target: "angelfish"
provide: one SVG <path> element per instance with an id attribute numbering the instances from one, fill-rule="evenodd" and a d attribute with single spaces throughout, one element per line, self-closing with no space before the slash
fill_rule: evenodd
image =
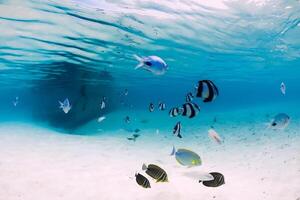
<path id="1" fill-rule="evenodd" d="M 136 55 L 133 56 L 139 61 L 139 64 L 134 68 L 137 69 L 141 68 L 151 72 L 156 75 L 163 75 L 166 71 L 168 67 L 165 61 L 161 58 L 157 56 L 154 56 L 140 57 Z"/>
<path id="2" fill-rule="evenodd" d="M 60 107 L 63 111 L 63 112 L 67 114 L 70 110 L 71 108 L 70 102 L 69 101 L 67 97 L 64 101 L 64 102 L 59 101 L 60 106 L 59 109 Z"/>

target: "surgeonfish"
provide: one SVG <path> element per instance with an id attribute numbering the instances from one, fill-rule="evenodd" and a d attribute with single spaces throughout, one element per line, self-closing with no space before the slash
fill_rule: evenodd
<path id="1" fill-rule="evenodd" d="M 158 109 L 162 111 L 166 109 L 166 107 L 165 103 L 161 102 L 160 102 L 158 106 L 160 108 Z"/>
<path id="2" fill-rule="evenodd" d="M 139 61 L 139 64 L 134 68 L 137 69 L 141 68 L 151 72 L 156 75 L 163 75 L 166 71 L 168 67 L 164 60 L 157 56 L 140 57 L 136 55 L 133 56 Z"/>
<path id="3" fill-rule="evenodd" d="M 179 115 L 180 115 L 182 110 L 179 108 L 175 107 L 171 109 L 170 108 L 169 115 L 171 117 L 175 117 Z"/>
<path id="4" fill-rule="evenodd" d="M 60 107 L 58 108 L 61 108 L 66 115 L 69 111 L 70 111 L 71 107 L 70 103 L 67 97 L 63 102 L 59 101 Z"/>
<path id="5" fill-rule="evenodd" d="M 269 128 L 274 129 L 285 129 L 288 125 L 290 121 L 290 117 L 286 114 L 284 113 L 280 113 L 278 114 L 274 117 L 269 125 Z"/>
<path id="6" fill-rule="evenodd" d="M 136 182 L 141 186 L 145 188 L 151 188 L 149 180 L 144 176 L 138 173 L 136 175 L 135 173 Z"/>
<path id="7" fill-rule="evenodd" d="M 286 87 L 284 83 L 282 82 L 280 86 L 281 93 L 284 95 L 286 94 Z"/>
<path id="8" fill-rule="evenodd" d="M 182 138 L 181 133 L 181 122 L 177 122 L 174 128 L 173 129 L 173 134 L 178 137 L 181 138 Z"/>
<path id="9" fill-rule="evenodd" d="M 149 105 L 149 111 L 152 112 L 154 111 L 154 105 L 155 104 L 151 103 Z"/>
<path id="10" fill-rule="evenodd" d="M 186 100 L 184 101 L 188 102 L 191 102 L 193 100 L 194 96 L 190 91 L 186 96 Z"/>
<path id="11" fill-rule="evenodd" d="M 201 165 L 202 163 L 200 156 L 196 153 L 192 151 L 185 149 L 178 149 L 177 152 L 175 148 L 173 145 L 173 149 L 171 154 L 170 154 L 171 156 L 175 155 L 175 157 L 178 163 L 184 166 L 192 167 Z"/>
<path id="12" fill-rule="evenodd" d="M 200 111 L 200 107 L 197 104 L 190 102 L 183 104 L 182 108 L 183 112 L 182 110 L 182 116 L 187 116 L 188 118 L 192 118 L 196 116 Z"/>
<path id="13" fill-rule="evenodd" d="M 203 102 L 210 102 L 214 100 L 219 94 L 218 88 L 216 86 L 212 81 L 208 80 L 202 80 L 198 82 L 197 93 L 197 95 L 195 96 L 202 98 L 203 100 Z"/>
<path id="14" fill-rule="evenodd" d="M 107 118 L 104 116 L 100 116 L 102 117 L 99 117 L 97 121 L 100 123 L 101 122 Z"/>
<path id="15" fill-rule="evenodd" d="M 18 96 L 14 98 L 16 99 L 13 101 L 13 105 L 16 107 L 18 103 L 19 97 Z"/>
<path id="16" fill-rule="evenodd" d="M 208 130 L 208 134 L 210 138 L 219 144 L 223 143 L 222 142 L 222 140 L 218 133 L 212 128 Z"/>
<path id="17" fill-rule="evenodd" d="M 224 184 L 225 184 L 224 175 L 220 174 L 222 173 L 214 172 L 210 172 L 212 173 L 208 173 L 212 175 L 214 179 L 213 180 L 209 180 L 205 181 L 199 180 L 199 184 L 200 183 L 202 182 L 204 186 L 211 187 L 218 187 Z"/>
<path id="18" fill-rule="evenodd" d="M 105 99 L 107 98 L 103 97 L 101 101 L 100 106 L 101 110 L 105 108 L 106 106 Z"/>
<path id="19" fill-rule="evenodd" d="M 149 164 L 147 167 L 145 164 L 143 164 L 142 169 L 145 170 L 145 171 L 148 175 L 156 180 L 156 182 L 168 182 L 168 177 L 166 171 L 159 167 L 159 166 L 153 164 Z"/>

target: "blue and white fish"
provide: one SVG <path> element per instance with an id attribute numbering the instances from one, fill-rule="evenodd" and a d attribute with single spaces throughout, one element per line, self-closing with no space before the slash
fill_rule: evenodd
<path id="1" fill-rule="evenodd" d="M 67 97 L 64 101 L 64 102 L 59 101 L 60 107 L 58 108 L 60 108 L 65 112 L 63 113 L 67 113 L 66 114 L 70 111 L 71 107 L 70 103 Z"/>
<path id="2" fill-rule="evenodd" d="M 15 100 L 13 101 L 13 105 L 16 107 L 19 101 L 19 97 L 15 97 Z"/>
<path id="3" fill-rule="evenodd" d="M 196 153 L 192 151 L 185 149 L 178 149 L 177 152 L 175 148 L 173 145 L 173 149 L 171 154 L 170 154 L 171 156 L 175 155 L 175 157 L 178 163 L 184 166 L 192 167 L 201 165 L 202 163 L 200 156 Z"/>
<path id="4" fill-rule="evenodd" d="M 182 108 L 175 107 L 171 109 L 170 108 L 169 115 L 171 117 L 175 117 L 181 114 L 182 112 Z"/>
<path id="5" fill-rule="evenodd" d="M 106 106 L 105 99 L 107 98 L 103 97 L 101 102 L 100 105 L 101 110 L 105 108 Z"/>
<path id="6" fill-rule="evenodd" d="M 284 83 L 282 82 L 280 86 L 281 93 L 284 95 L 286 94 L 286 87 Z"/>
<path id="7" fill-rule="evenodd" d="M 154 56 L 140 57 L 136 55 L 133 56 L 139 61 L 139 64 L 134 68 L 137 69 L 141 68 L 151 72 L 156 75 L 162 75 L 167 71 L 168 67 L 165 61 L 161 58 L 157 56 Z"/>

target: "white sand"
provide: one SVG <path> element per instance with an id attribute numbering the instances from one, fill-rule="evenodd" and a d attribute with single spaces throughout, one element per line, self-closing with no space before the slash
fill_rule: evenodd
<path id="1" fill-rule="evenodd" d="M 291 131 L 276 132 L 263 130 L 250 137 L 247 127 L 217 130 L 222 137 L 226 131 L 231 131 L 232 136 L 226 137 L 223 145 L 216 144 L 209 140 L 207 133 L 185 136 L 179 143 L 177 138 L 171 137 L 166 138 L 161 132 L 158 136 L 154 131 L 143 132 L 141 137 L 135 142 L 126 140 L 125 135 L 130 133 L 121 133 L 125 136 L 119 136 L 114 132 L 99 136 L 84 136 L 68 135 L 29 125 L 7 123 L 0 125 L 0 200 L 97 200 L 135 200 L 150 200 L 154 199 L 163 200 L 197 200 L 201 199 L 238 200 L 299 200 L 300 194 L 300 139 L 299 132 Z M 137 185 L 134 178 L 135 172 L 141 172 L 142 162 L 158 164 L 167 171 L 170 183 L 156 183 L 150 178 L 152 189 L 145 189 Z M 199 153 L 203 161 L 203 165 L 196 168 L 185 168 L 176 163 L 175 158 L 169 156 L 173 143 L 180 147 L 186 147 Z M 209 188 L 198 183 L 197 174 L 204 172 L 213 172 L 213 170 L 225 174 L 225 185 L 217 188 Z M 299 127 L 291 127 L 290 130 L 295 130 Z"/>

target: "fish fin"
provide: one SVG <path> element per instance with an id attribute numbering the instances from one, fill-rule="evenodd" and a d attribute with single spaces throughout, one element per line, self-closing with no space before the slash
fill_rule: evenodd
<path id="1" fill-rule="evenodd" d="M 63 108 L 63 104 L 64 105 L 61 101 L 58 101 L 60 105 L 60 108 Z"/>
<path id="2" fill-rule="evenodd" d="M 176 150 L 175 147 L 174 145 L 172 151 L 170 155 L 171 156 L 175 155 Z"/>
<path id="3" fill-rule="evenodd" d="M 146 164 L 143 164 L 142 166 L 142 170 L 147 170 L 147 168 Z"/>
<path id="4" fill-rule="evenodd" d="M 135 54 L 134 56 L 137 61 L 139 61 L 139 64 L 134 68 L 137 69 L 138 69 L 144 66 L 144 60 L 142 58 Z"/>
<path id="5" fill-rule="evenodd" d="M 178 134 L 178 137 L 181 138 L 182 138 L 181 134 Z"/>

